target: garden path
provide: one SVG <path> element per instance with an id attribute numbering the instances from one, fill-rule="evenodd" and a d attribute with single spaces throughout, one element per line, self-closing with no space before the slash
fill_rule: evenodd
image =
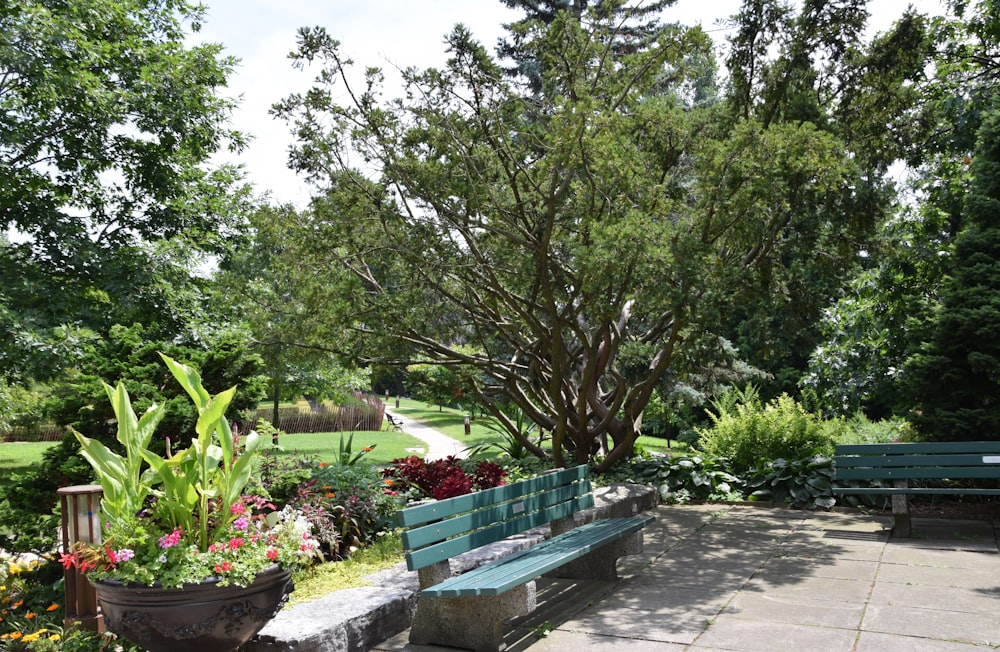
<path id="1" fill-rule="evenodd" d="M 402 423 L 401 429 L 404 433 L 419 439 L 427 444 L 426 453 L 423 457 L 427 460 L 435 460 L 453 456 L 464 459 L 468 455 L 465 444 L 412 419 L 387 409 L 386 412 Z M 410 452 L 418 455 L 424 450 L 414 450 Z"/>

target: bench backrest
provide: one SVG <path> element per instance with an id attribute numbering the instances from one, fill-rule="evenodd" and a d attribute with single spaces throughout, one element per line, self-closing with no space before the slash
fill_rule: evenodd
<path id="1" fill-rule="evenodd" d="M 535 527 L 563 518 L 594 505 L 590 482 L 587 478 L 588 466 L 582 465 L 494 488 L 408 508 L 399 512 L 399 524 L 407 529 L 402 535 L 408 569 L 416 570 Z"/>
<path id="2" fill-rule="evenodd" d="M 834 461 L 837 479 L 935 479 L 1000 478 L 1000 441 L 980 442 L 946 442 L 837 445 Z"/>

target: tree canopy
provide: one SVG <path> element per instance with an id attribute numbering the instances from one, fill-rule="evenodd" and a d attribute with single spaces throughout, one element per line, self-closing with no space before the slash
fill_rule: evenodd
<path id="1" fill-rule="evenodd" d="M 298 140 L 291 163 L 323 188 L 322 207 L 301 230 L 310 237 L 310 270 L 323 269 L 339 296 L 349 287 L 352 300 L 335 318 L 365 333 L 391 335 L 413 361 L 474 366 L 486 380 L 475 388 L 486 400 L 507 400 L 552 433 L 555 463 L 593 458 L 603 437 L 610 441 L 603 467 L 630 453 L 645 407 L 661 382 L 695 367 L 702 352 L 717 352 L 727 313 L 778 278 L 792 278 L 798 271 L 789 265 L 828 246 L 829 264 L 858 253 L 849 244 L 863 240 L 875 215 L 858 209 L 866 199 L 854 151 L 822 119 L 840 104 L 784 119 L 755 110 L 730 112 L 723 106 L 694 106 L 684 89 L 704 69 L 690 64 L 710 48 L 702 30 L 661 24 L 644 47 L 625 53 L 616 50 L 621 22 L 589 9 L 581 13 L 561 12 L 550 20 L 528 19 L 519 26 L 521 54 L 540 63 L 540 94 L 526 98 L 487 51 L 460 25 L 447 37 L 449 60 L 445 69 L 406 70 L 406 98 L 384 99 L 379 71 L 368 68 L 362 87 L 351 86 L 350 61 L 323 28 L 301 29 L 295 65 L 321 67 L 314 89 L 276 104 L 276 112 L 291 123 Z"/>
<path id="2" fill-rule="evenodd" d="M 5 281 L 0 289 L 0 324 L 12 336 L 0 343 L 0 362 L 10 376 L 52 374 L 62 359 L 75 355 L 74 343 L 89 330 L 105 334 L 114 323 L 144 322 L 156 336 L 181 331 L 189 278 L 198 261 L 190 255 L 195 251 L 216 251 L 238 217 L 241 194 L 233 186 L 240 176 L 234 168 L 209 166 L 209 157 L 221 148 L 242 146 L 243 137 L 226 126 L 233 103 L 221 93 L 235 62 L 217 44 L 186 45 L 187 35 L 198 30 L 204 9 L 191 3 L 147 0 L 78 0 L 54 3 L 37 0 L 13 0 L 0 7 L 0 231 L 12 230 L 18 237 L 0 244 L 0 267 Z"/>

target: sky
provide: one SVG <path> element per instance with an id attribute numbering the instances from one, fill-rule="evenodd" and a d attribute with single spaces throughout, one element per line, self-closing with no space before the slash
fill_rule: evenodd
<path id="1" fill-rule="evenodd" d="M 496 0 L 204 0 L 208 17 L 194 41 L 222 43 L 227 53 L 241 60 L 229 83 L 229 93 L 240 100 L 233 117 L 233 127 L 252 136 L 251 144 L 237 157 L 225 157 L 225 161 L 242 163 L 257 194 L 269 193 L 271 201 L 305 207 L 311 190 L 308 185 L 287 167 L 287 154 L 293 140 L 287 125 L 267 114 L 272 104 L 290 94 L 307 90 L 316 71 L 294 71 L 287 55 L 295 49 L 296 30 L 303 26 L 322 26 L 341 43 L 341 51 L 351 57 L 359 69 L 373 65 L 385 69 L 440 66 L 445 62 L 444 37 L 456 23 L 464 23 L 478 40 L 491 50 L 503 32 L 502 24 L 520 16 Z M 679 0 L 664 14 L 665 21 L 704 26 L 721 45 L 727 33 L 717 21 L 738 12 L 741 0 Z M 882 32 L 911 4 L 923 13 L 942 14 L 943 0 L 869 0 L 871 30 Z"/>

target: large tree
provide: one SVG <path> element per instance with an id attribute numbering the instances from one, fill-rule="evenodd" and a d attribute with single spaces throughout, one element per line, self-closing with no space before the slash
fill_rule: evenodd
<path id="1" fill-rule="evenodd" d="M 854 163 L 849 182 L 810 204 L 799 204 L 799 210 L 822 222 L 850 224 L 849 228 L 804 231 L 791 237 L 781 265 L 761 267 L 757 295 L 731 309 L 725 333 L 753 365 L 775 375 L 764 394 L 793 392 L 822 333 L 817 327 L 824 309 L 840 296 L 845 282 L 879 253 L 872 248 L 882 224 L 895 210 L 895 189 L 886 172 L 894 162 L 907 156 L 923 135 L 915 118 L 921 99 L 919 88 L 931 57 L 926 18 L 909 12 L 889 30 L 869 41 L 863 37 L 868 15 L 865 0 L 809 1 L 794 4 L 781 0 L 757 0 L 745 3 L 733 20 L 734 31 L 728 52 L 729 87 L 725 102 L 735 117 L 756 120 L 766 126 L 806 121 L 843 143 Z"/>
<path id="2" fill-rule="evenodd" d="M 1000 112 L 993 111 L 984 120 L 972 166 L 973 185 L 965 201 L 966 226 L 956 238 L 954 252 L 941 293 L 941 302 L 933 318 L 930 336 L 918 353 L 906 361 L 905 380 L 908 396 L 913 402 L 909 415 L 922 434 L 930 439 L 953 440 L 996 439 L 1000 430 L 1000 258 Z"/>
<path id="3" fill-rule="evenodd" d="M 61 356 L 37 357 L 73 336 L 54 341 L 54 327 L 65 333 L 96 332 L 104 335 L 114 323 L 144 322 L 154 337 L 176 333 L 185 317 L 171 313 L 194 264 L 189 255 L 194 250 L 216 250 L 230 228 L 240 194 L 233 191 L 237 170 L 207 165 L 210 157 L 223 146 L 240 146 L 243 137 L 226 127 L 232 103 L 220 93 L 235 62 L 216 45 L 188 45 L 189 33 L 197 31 L 205 8 L 182 1 L 136 0 L 75 0 L 71 2 L 12 0 L 0 6 L 0 232 L 14 231 L 18 236 L 0 246 L 0 319 L 7 336 L 0 345 L 0 366 L 8 375 L 46 374 Z"/>
<path id="4" fill-rule="evenodd" d="M 781 254 L 794 240 L 845 227 L 800 208 L 820 203 L 826 192 L 843 187 L 851 164 L 839 141 L 805 121 L 788 121 L 767 126 L 751 117 L 732 120 L 718 109 L 690 107 L 680 92 L 693 51 L 707 52 L 708 38 L 698 29 L 662 26 L 645 49 L 614 54 L 618 22 L 589 10 L 578 16 L 562 11 L 551 22 L 529 21 L 521 44 L 527 58 L 542 62 L 542 94 L 526 99 L 461 25 L 448 36 L 449 62 L 443 70 L 406 71 L 406 99 L 383 101 L 378 70 L 368 69 L 363 89 L 351 86 L 348 60 L 323 28 L 301 29 L 297 65 L 320 64 L 317 87 L 279 103 L 275 111 L 293 123 L 299 141 L 292 164 L 325 187 L 324 210 L 301 228 L 309 237 L 309 270 L 328 270 L 333 297 L 351 296 L 336 318 L 370 334 L 388 334 L 437 364 L 474 366 L 488 379 L 475 389 L 487 399 L 502 396 L 551 433 L 556 465 L 591 458 L 601 437 L 611 441 L 601 469 L 630 454 L 645 405 L 668 372 L 678 374 L 706 342 L 717 342 L 721 314 L 740 299 L 761 267 L 781 267 Z M 675 92 L 663 92 L 663 72 L 671 71 Z"/>

